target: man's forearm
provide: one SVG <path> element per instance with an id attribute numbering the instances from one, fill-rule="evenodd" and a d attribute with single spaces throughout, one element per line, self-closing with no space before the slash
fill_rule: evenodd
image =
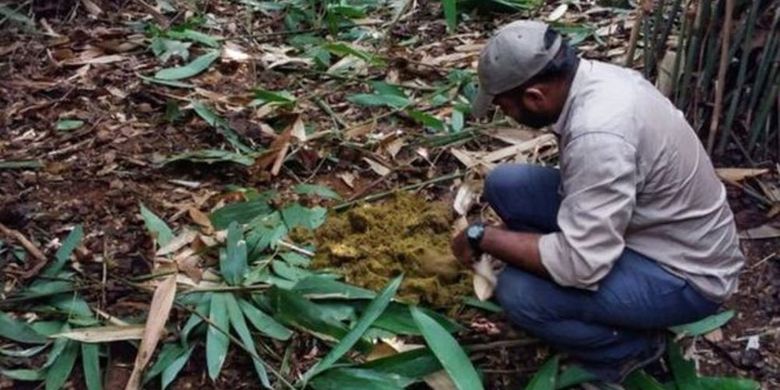
<path id="1" fill-rule="evenodd" d="M 550 277 L 548 272 L 542 263 L 538 247 L 539 240 L 541 236 L 538 234 L 513 231 L 497 227 L 487 226 L 483 238 L 480 244 L 482 250 L 496 258 L 519 268 L 533 273 L 546 278 Z"/>

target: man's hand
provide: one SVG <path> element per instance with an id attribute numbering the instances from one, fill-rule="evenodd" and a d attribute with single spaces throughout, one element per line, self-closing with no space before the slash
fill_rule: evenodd
<path id="1" fill-rule="evenodd" d="M 468 240 L 466 236 L 466 229 L 462 229 L 461 231 L 456 234 L 453 238 L 451 242 L 451 248 L 452 252 L 456 259 L 467 266 L 471 266 L 475 259 L 475 255 L 469 244 Z"/>

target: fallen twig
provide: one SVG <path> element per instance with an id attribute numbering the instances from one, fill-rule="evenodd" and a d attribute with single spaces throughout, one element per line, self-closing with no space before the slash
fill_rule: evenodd
<path id="1" fill-rule="evenodd" d="M 36 275 L 47 263 L 46 257 L 40 249 L 20 232 L 14 229 L 11 229 L 0 223 L 0 233 L 14 240 L 24 247 L 27 252 L 34 258 L 37 260 L 30 269 L 29 269 L 22 274 L 22 279 L 26 280 Z"/>
<path id="2" fill-rule="evenodd" d="M 381 199 L 400 191 L 408 191 L 423 187 L 427 185 L 443 182 L 463 177 L 466 172 L 457 172 L 445 175 L 426 181 L 406 186 L 396 189 L 374 194 L 337 205 L 332 208 L 336 211 L 342 211 L 351 207 L 360 202 L 369 202 Z"/>

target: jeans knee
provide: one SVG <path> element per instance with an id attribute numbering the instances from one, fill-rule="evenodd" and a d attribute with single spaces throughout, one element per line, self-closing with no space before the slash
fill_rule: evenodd
<path id="1" fill-rule="evenodd" d="M 532 328 L 543 322 L 544 312 L 544 303 L 538 298 L 538 292 L 533 287 L 534 283 L 529 280 L 534 276 L 528 275 L 523 271 L 508 267 L 499 276 L 495 291 L 495 295 L 496 299 L 507 315 L 510 320 L 518 326 L 525 329 Z"/>
<path id="2" fill-rule="evenodd" d="M 514 192 L 519 188 L 523 188 L 524 182 L 526 182 L 532 166 L 527 164 L 506 164 L 498 166 L 491 171 L 485 179 L 484 192 L 484 196 L 488 203 L 496 209 L 499 205 L 503 197 Z"/>

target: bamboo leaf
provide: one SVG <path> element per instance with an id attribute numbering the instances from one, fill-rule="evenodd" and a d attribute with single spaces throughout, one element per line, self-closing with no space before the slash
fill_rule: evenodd
<path id="1" fill-rule="evenodd" d="M 318 275 L 313 275 L 297 282 L 293 288 L 294 291 L 310 299 L 372 299 L 376 296 L 375 292 Z"/>
<path id="2" fill-rule="evenodd" d="M 162 80 L 179 80 L 189 78 L 197 75 L 209 68 L 216 59 L 219 58 L 220 53 L 216 50 L 212 50 L 201 56 L 200 56 L 184 66 L 171 68 L 162 69 L 155 74 L 154 78 Z"/>
<path id="3" fill-rule="evenodd" d="M 227 355 L 229 344 L 229 339 L 227 335 L 222 332 L 229 330 L 229 320 L 224 294 L 214 294 L 211 301 L 209 319 L 214 325 L 209 324 L 207 335 L 206 348 L 206 355 L 208 374 L 213 381 L 218 377 Z"/>
<path id="4" fill-rule="evenodd" d="M 0 312 L 0 337 L 22 343 L 37 344 L 44 344 L 48 341 L 46 337 L 36 332 L 27 324 L 21 321 L 12 318 L 5 313 Z"/>
<path id="5" fill-rule="evenodd" d="M 215 229 L 220 230 L 226 229 L 233 222 L 244 224 L 249 222 L 261 215 L 267 214 L 273 211 L 268 202 L 271 197 L 267 195 L 263 195 L 255 199 L 243 202 L 239 202 L 228 204 L 214 211 L 209 217 Z"/>
<path id="6" fill-rule="evenodd" d="M 142 339 L 144 326 L 140 325 L 131 325 L 129 326 L 104 326 L 81 328 L 55 334 L 49 337 L 56 338 L 63 338 L 86 343 L 99 343 L 120 341 L 129 340 L 138 340 Z"/>
<path id="7" fill-rule="evenodd" d="M 67 131 L 77 129 L 84 125 L 84 121 L 79 120 L 65 119 L 61 119 L 55 124 L 55 129 L 59 131 Z"/>
<path id="8" fill-rule="evenodd" d="M 400 376 L 402 375 L 384 373 L 371 370 L 356 368 L 341 368 L 326 372 L 313 379 L 311 386 L 317 390 L 364 390 L 368 389 L 375 390 L 401 390 L 413 382 L 413 380 Z"/>
<path id="9" fill-rule="evenodd" d="M 724 325 L 734 317 L 735 313 L 733 310 L 728 310 L 692 323 L 676 326 L 668 328 L 673 332 L 679 335 L 690 336 L 696 336 L 708 333 Z"/>
<path id="10" fill-rule="evenodd" d="M 224 119 L 211 110 L 208 106 L 201 102 L 194 99 L 191 104 L 195 112 L 205 121 L 214 128 L 237 150 L 243 153 L 252 153 L 253 149 L 242 142 L 240 135 L 234 131 Z"/>
<path id="11" fill-rule="evenodd" d="M 256 372 L 263 386 L 270 388 L 270 384 L 266 370 L 260 357 L 257 353 L 254 342 L 245 321 L 244 316 L 235 297 L 229 293 L 223 293 L 224 299 L 226 306 L 229 319 L 232 327 L 236 332 L 244 345 L 251 351 L 253 364 Z"/>
<path id="12" fill-rule="evenodd" d="M 677 343 L 669 343 L 668 353 L 671 370 L 677 386 L 682 389 L 693 389 L 697 388 L 697 376 L 694 362 L 684 358 L 680 347 Z"/>
<path id="13" fill-rule="evenodd" d="M 450 32 L 455 32 L 457 25 L 457 0 L 442 0 L 443 11 L 444 13 L 449 33 Z"/>
<path id="14" fill-rule="evenodd" d="M 99 344 L 84 343 L 80 343 L 81 349 L 82 366 L 85 380 L 88 390 L 102 390 L 102 383 L 100 370 L 99 353 Z"/>
<path id="15" fill-rule="evenodd" d="M 552 390 L 556 389 L 556 381 L 558 373 L 559 361 L 559 356 L 556 355 L 543 364 L 539 370 L 533 377 L 529 383 L 525 388 L 525 390 Z"/>
<path id="16" fill-rule="evenodd" d="M 189 161 L 195 163 L 203 163 L 207 164 L 222 163 L 234 163 L 246 166 L 252 166 L 256 162 L 254 158 L 239 153 L 235 153 L 223 150 L 211 149 L 205 149 L 173 155 L 165 159 L 162 163 L 164 165 L 170 164 L 179 161 Z"/>
<path id="17" fill-rule="evenodd" d="M 181 370 L 185 365 L 191 356 L 192 353 L 195 348 L 194 344 L 193 346 L 188 349 L 174 360 L 166 367 L 162 373 L 161 378 L 161 385 L 162 389 L 168 388 L 166 387 L 171 384 Z"/>
<path id="18" fill-rule="evenodd" d="M 294 192 L 304 195 L 315 195 L 327 199 L 333 199 L 337 200 L 342 199 L 340 195 L 328 187 L 327 186 L 307 184 L 298 184 L 293 187 Z"/>
<path id="19" fill-rule="evenodd" d="M 140 75 L 137 76 L 144 81 L 164 85 L 172 87 L 181 88 L 195 88 L 195 85 L 183 82 L 172 80 L 164 80 L 152 77 Z"/>
<path id="20" fill-rule="evenodd" d="M 43 276 L 54 277 L 64 268 L 65 264 L 83 237 L 83 229 L 82 225 L 77 225 L 69 234 L 63 242 L 61 246 L 55 254 L 55 262 L 48 266 L 42 273 Z"/>
<path id="21" fill-rule="evenodd" d="M 625 384 L 629 389 L 642 390 L 665 390 L 666 388 L 651 376 L 642 370 L 638 370 L 631 374 L 626 378 Z"/>
<path id="22" fill-rule="evenodd" d="M 272 338 L 284 341 L 289 339 L 292 335 L 292 331 L 283 326 L 272 317 L 266 314 L 250 303 L 242 299 L 239 299 L 238 303 L 242 311 L 251 324 L 259 331 Z"/>
<path id="23" fill-rule="evenodd" d="M 174 235 L 170 227 L 161 219 L 146 207 L 143 203 L 139 203 L 141 215 L 147 228 L 157 242 L 160 247 L 164 246 L 174 238 Z"/>
<path id="24" fill-rule="evenodd" d="M 762 386 L 757 382 L 750 379 L 723 377 L 704 377 L 698 379 L 696 390 L 759 390 Z"/>
<path id="25" fill-rule="evenodd" d="M 79 346 L 77 342 L 73 341 L 67 341 L 67 343 L 62 351 L 57 358 L 48 369 L 46 373 L 45 386 L 45 390 L 57 390 L 61 388 L 69 378 L 79 352 Z"/>
<path id="26" fill-rule="evenodd" d="M 39 381 L 44 379 L 45 375 L 42 370 L 24 369 L 18 369 L 10 370 L 0 369 L 0 373 L 4 377 L 14 380 L 23 381 Z"/>
<path id="27" fill-rule="evenodd" d="M 227 235 L 225 256 L 220 256 L 220 272 L 228 285 L 240 285 L 243 280 L 248 267 L 247 260 L 247 249 L 242 230 L 238 223 L 233 222 L 229 225 Z"/>
<path id="28" fill-rule="evenodd" d="M 336 347 L 331 350 L 328 354 L 304 375 L 304 382 L 329 368 L 348 351 L 349 351 L 387 307 L 401 283 L 403 276 L 398 276 L 387 285 L 371 302 L 355 325 L 346 336 L 344 336 Z"/>
<path id="29" fill-rule="evenodd" d="M 438 322 L 416 307 L 410 307 L 411 313 L 419 329 L 430 348 L 452 379 L 458 389 L 463 390 L 471 390 L 484 389 L 478 374 L 464 351 L 457 342 Z"/>
<path id="30" fill-rule="evenodd" d="M 556 389 L 564 389 L 569 388 L 575 385 L 597 380 L 597 377 L 591 373 L 575 365 L 568 368 L 561 372 L 556 382 Z"/>
<path id="31" fill-rule="evenodd" d="M 183 40 L 187 40 L 200 43 L 214 48 L 219 47 L 219 42 L 218 38 L 212 36 L 207 34 L 189 29 L 184 29 L 180 30 L 171 30 L 166 32 L 165 35 L 170 38 L 175 39 Z"/>

